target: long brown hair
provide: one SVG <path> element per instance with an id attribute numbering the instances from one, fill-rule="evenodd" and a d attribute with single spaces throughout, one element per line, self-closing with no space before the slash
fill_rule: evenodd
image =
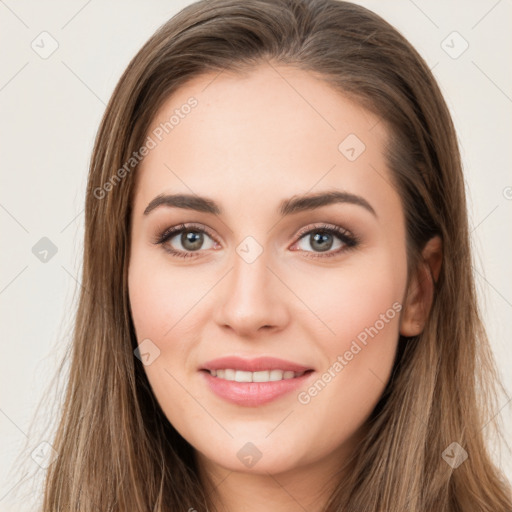
<path id="1" fill-rule="evenodd" d="M 142 364 L 132 353 L 137 346 L 128 300 L 127 269 L 129 260 L 130 220 L 137 166 L 119 171 L 143 144 L 152 119 L 163 102 L 187 81 L 207 72 L 244 72 L 261 63 L 289 65 L 315 75 L 380 117 L 389 129 L 388 164 L 403 203 L 406 220 L 409 268 L 415 267 L 426 241 L 437 233 L 443 241 L 443 262 L 430 315 L 424 331 L 417 337 L 400 339 L 394 371 L 381 399 L 367 423 L 368 433 L 351 462 L 350 475 L 338 483 L 324 510 L 350 512 L 511 511 L 510 485 L 491 460 L 485 437 L 496 413 L 496 372 L 479 312 L 473 279 L 463 174 L 454 126 L 436 81 L 424 60 L 396 29 L 371 11 L 351 3 L 334 0 L 202 0 L 183 9 L 156 32 L 133 59 L 119 81 L 107 107 L 94 146 L 87 186 L 82 284 L 74 329 L 67 390 L 53 446 L 59 455 L 47 471 L 43 512 L 66 511 L 206 511 L 212 500 L 199 477 L 192 446 L 178 434 L 162 412 L 150 388 Z M 469 458 L 455 469 L 442 455 L 455 442 L 467 452 Z"/>

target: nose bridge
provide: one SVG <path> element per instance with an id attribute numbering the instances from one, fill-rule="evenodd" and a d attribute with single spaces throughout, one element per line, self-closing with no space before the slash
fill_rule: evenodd
<path id="1" fill-rule="evenodd" d="M 226 280 L 222 293 L 221 305 L 218 311 L 218 322 L 222 325 L 228 325 L 240 334 L 247 334 L 258 331 L 262 327 L 278 327 L 283 325 L 286 316 L 284 304 L 281 300 L 283 290 L 280 291 L 276 278 L 267 266 L 270 262 L 269 253 L 248 237 L 236 248 L 236 252 L 233 256 L 233 268 Z"/>

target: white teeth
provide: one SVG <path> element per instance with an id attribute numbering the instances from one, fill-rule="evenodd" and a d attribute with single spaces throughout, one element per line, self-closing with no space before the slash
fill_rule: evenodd
<path id="1" fill-rule="evenodd" d="M 303 372 L 284 371 L 277 369 L 252 372 L 232 369 L 218 369 L 209 371 L 212 376 L 226 380 L 240 382 L 265 382 L 285 380 L 299 377 L 305 373 Z"/>
<path id="2" fill-rule="evenodd" d="M 255 382 L 265 382 L 269 381 L 269 371 L 256 371 L 258 372 L 253 372 L 252 377 L 252 381 Z"/>
<path id="3" fill-rule="evenodd" d="M 235 376 L 233 380 L 237 381 L 238 382 L 252 382 L 253 380 L 253 376 L 252 372 L 246 371 L 236 370 Z M 226 373 L 227 375 L 227 370 Z"/>
<path id="4" fill-rule="evenodd" d="M 270 373 L 269 380 L 272 381 L 278 381 L 283 379 L 283 371 L 279 370 L 271 370 Z"/>

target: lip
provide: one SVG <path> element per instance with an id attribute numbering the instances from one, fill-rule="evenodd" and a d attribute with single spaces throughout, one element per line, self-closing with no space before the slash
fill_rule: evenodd
<path id="1" fill-rule="evenodd" d="M 200 371 L 213 393 L 222 398 L 234 404 L 249 407 L 256 407 L 270 402 L 304 385 L 315 372 L 311 370 L 298 377 L 279 381 L 261 382 L 241 382 L 231 381 L 215 377 L 210 374 L 208 370 Z"/>
<path id="2" fill-rule="evenodd" d="M 261 357 L 250 359 L 246 359 L 236 356 L 228 356 L 212 360 L 204 364 L 200 369 L 205 370 L 213 370 L 230 368 L 231 369 L 254 372 L 258 371 L 278 369 L 285 371 L 293 371 L 297 373 L 313 369 L 293 362 L 273 357 Z"/>
<path id="3" fill-rule="evenodd" d="M 240 406 L 255 407 L 271 402 L 305 385 L 306 381 L 315 373 L 313 369 L 296 363 L 273 357 L 261 357 L 253 359 L 246 359 L 235 356 L 229 356 L 207 362 L 200 368 L 200 372 L 212 392 L 223 399 Z M 278 369 L 285 371 L 306 372 L 299 377 L 277 381 L 261 382 L 241 382 L 231 381 L 212 376 L 209 371 L 227 368 L 251 372 Z"/>

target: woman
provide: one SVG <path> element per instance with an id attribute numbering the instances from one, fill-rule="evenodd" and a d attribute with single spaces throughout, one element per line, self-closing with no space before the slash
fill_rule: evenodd
<path id="1" fill-rule="evenodd" d="M 463 175 L 453 124 L 436 82 L 422 58 L 394 28 L 366 8 L 333 0 L 259 0 L 240 3 L 233 0 L 209 0 L 190 5 L 161 27 L 132 60 L 113 93 L 96 139 L 87 188 L 83 283 L 75 329 L 69 386 L 54 447 L 59 456 L 48 469 L 43 510 L 213 511 L 218 510 L 407 511 L 511 511 L 510 486 L 491 461 L 482 430 L 493 413 L 492 360 L 478 311 L 472 274 Z"/>

